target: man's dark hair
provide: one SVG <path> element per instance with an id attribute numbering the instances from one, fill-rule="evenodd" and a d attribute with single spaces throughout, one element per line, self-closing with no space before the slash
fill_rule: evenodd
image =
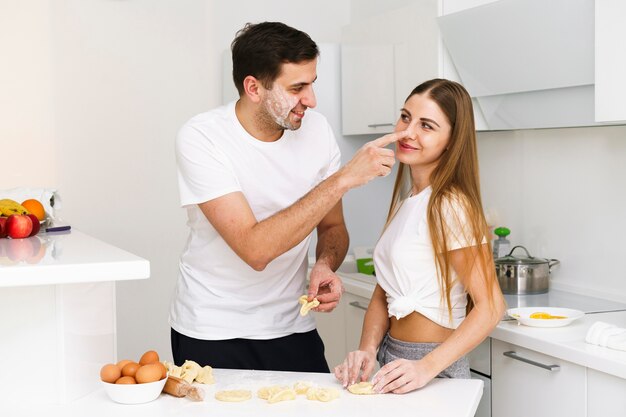
<path id="1" fill-rule="evenodd" d="M 263 22 L 256 24 L 247 23 L 244 28 L 237 32 L 236 36 L 231 45 L 233 66 L 233 79 L 240 96 L 243 94 L 243 81 L 249 74 L 258 79 L 265 88 L 270 89 L 274 81 L 280 74 L 282 63 L 299 63 L 315 59 L 319 54 L 319 50 L 315 42 L 305 33 L 279 22 Z"/>

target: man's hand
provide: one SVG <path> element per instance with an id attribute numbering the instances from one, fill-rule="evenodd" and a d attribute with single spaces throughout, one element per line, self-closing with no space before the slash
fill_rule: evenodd
<path id="1" fill-rule="evenodd" d="M 338 304 L 344 289 L 341 279 L 325 264 L 321 263 L 316 263 L 313 267 L 311 272 L 308 293 L 308 302 L 316 297 L 321 304 L 317 307 L 312 311 L 321 312 L 331 312 Z"/>
<path id="2" fill-rule="evenodd" d="M 393 150 L 385 148 L 389 144 L 394 143 L 408 135 L 407 131 L 403 131 L 386 135 L 367 143 L 360 148 L 354 156 L 339 172 L 346 180 L 350 188 L 358 187 L 367 183 L 378 176 L 385 176 L 390 173 L 395 162 L 395 155 Z"/>

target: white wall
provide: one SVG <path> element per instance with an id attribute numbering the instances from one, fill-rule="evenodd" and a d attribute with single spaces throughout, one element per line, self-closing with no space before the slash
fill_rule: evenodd
<path id="1" fill-rule="evenodd" d="M 48 3 L 0 1 L 0 56 L 2 60 L 0 67 L 0 166 L 2 170 L 0 177 L 0 190 L 19 186 L 32 185 L 51 187 L 57 184 L 55 143 L 52 139 L 52 126 L 51 65 L 50 58 L 51 48 L 49 36 L 50 28 Z"/>
<path id="2" fill-rule="evenodd" d="M 499 224 L 508 226 L 512 231 L 510 238 L 512 244 L 522 244 L 535 256 L 560 259 L 561 263 L 552 276 L 554 288 L 562 288 L 626 302 L 626 275 L 620 263 L 626 253 L 626 141 L 626 126 L 532 130 L 505 132 L 483 132 L 478 136 L 482 191 L 485 208 L 491 211 Z"/>
<path id="3" fill-rule="evenodd" d="M 0 177 L 0 188 L 47 186 L 58 188 L 63 199 L 63 216 L 73 227 L 148 259 L 151 264 L 151 279 L 142 281 L 121 282 L 117 284 L 118 344 L 119 357 L 136 357 L 148 349 L 156 349 L 165 357 L 170 357 L 168 315 L 170 299 L 177 275 L 179 256 L 187 236 L 184 211 L 179 208 L 173 142 L 176 132 L 188 118 L 221 104 L 221 57 L 236 32 L 247 22 L 270 20 L 282 21 L 306 31 L 318 42 L 339 42 L 340 29 L 349 19 L 349 0 L 319 2 L 304 13 L 302 5 L 273 1 L 193 1 L 145 0 L 123 1 L 43 0 L 39 2 L 15 2 L 0 0 L 0 56 L 4 57 L 0 70 L 0 154 L 3 173 Z"/>
<path id="4" fill-rule="evenodd" d="M 168 305 L 177 272 L 178 256 L 186 238 L 184 213 L 178 206 L 173 140 L 178 129 L 186 119 L 212 105 L 208 98 L 213 87 L 211 71 L 210 3 L 198 1 L 173 2 L 164 0 L 104 1 L 51 0 L 36 2 L 0 2 L 0 55 L 4 58 L 0 70 L 0 84 L 3 88 L 0 101 L 0 131 L 3 174 L 0 178 L 0 187 L 45 186 L 58 188 L 63 200 L 63 216 L 73 227 L 148 259 L 151 264 L 151 279 L 117 284 L 119 357 L 136 358 L 146 349 L 156 349 L 165 356 L 170 357 L 168 315 Z"/>

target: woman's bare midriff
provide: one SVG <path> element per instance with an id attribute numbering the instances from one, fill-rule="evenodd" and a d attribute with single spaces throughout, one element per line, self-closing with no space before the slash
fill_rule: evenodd
<path id="1" fill-rule="evenodd" d="M 401 319 L 397 319 L 393 316 L 390 320 L 390 326 L 389 333 L 391 337 L 403 341 L 415 343 L 442 343 L 452 334 L 453 329 L 446 328 L 434 322 L 417 312 L 414 312 L 409 315 Z"/>

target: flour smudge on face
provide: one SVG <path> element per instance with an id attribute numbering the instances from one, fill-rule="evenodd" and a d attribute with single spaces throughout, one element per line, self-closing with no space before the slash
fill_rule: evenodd
<path id="1" fill-rule="evenodd" d="M 275 87 L 269 90 L 267 100 L 267 109 L 274 120 L 277 124 L 286 129 L 293 130 L 297 129 L 297 126 L 294 126 L 289 119 L 290 114 L 292 109 L 294 109 L 300 99 L 289 94 L 284 89 Z"/>

